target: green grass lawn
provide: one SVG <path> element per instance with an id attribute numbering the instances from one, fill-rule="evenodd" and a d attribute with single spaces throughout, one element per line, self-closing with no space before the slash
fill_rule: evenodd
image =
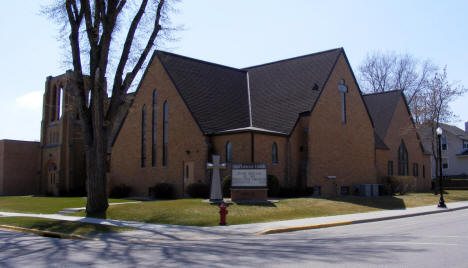
<path id="1" fill-rule="evenodd" d="M 83 235 L 83 236 L 96 234 L 110 232 L 116 232 L 134 230 L 133 228 L 127 228 L 104 225 L 76 222 L 73 222 L 57 220 L 27 217 L 0 217 L 0 225 L 6 225 L 38 230 L 62 233 L 66 234 Z"/>
<path id="2" fill-rule="evenodd" d="M 401 196 L 387 196 L 370 198 L 355 196 L 344 196 L 332 198 L 299 198 L 285 199 L 266 205 L 245 205 L 233 204 L 228 207 L 229 213 L 227 217 L 228 224 L 239 224 L 324 216 L 365 212 L 386 209 L 396 209 L 437 204 L 439 196 L 432 193 L 412 193 Z M 181 200 L 156 201 L 110 206 L 105 215 L 97 216 L 112 219 L 138 221 L 152 223 L 201 226 L 213 226 L 218 224 L 219 219 L 218 206 L 204 202 L 200 199 L 179 199 Z M 0 197 L 0 211 L 43 213 L 56 213 L 64 208 L 81 207 L 85 206 L 85 198 L 30 197 Z M 468 200 L 468 191 L 458 190 L 450 190 L 445 196 L 447 202 Z M 85 212 L 79 212 L 71 215 L 85 216 Z M 112 202 L 122 202 L 130 200 L 108 200 Z"/>
<path id="3" fill-rule="evenodd" d="M 227 218 L 228 224 L 239 224 L 293 219 L 365 212 L 386 209 L 396 209 L 437 204 L 439 196 L 432 193 L 414 193 L 401 196 L 387 196 L 370 198 L 355 196 L 346 196 L 334 198 L 301 198 L 285 199 L 269 205 L 240 205 L 234 204 L 229 206 Z M 168 201 L 156 201 L 133 204 L 126 204 L 110 207 L 106 213 L 106 219 L 115 219 L 180 225 L 211 226 L 219 224 L 219 207 L 204 202 L 200 199 L 181 199 Z M 446 202 L 468 200 L 468 191 L 461 191 L 451 190 L 445 196 Z M 74 215 L 84 215 L 83 211 Z"/>
<path id="4" fill-rule="evenodd" d="M 56 213 L 66 208 L 77 208 L 86 206 L 86 197 L 46 197 L 24 196 L 0 196 L 0 211 L 7 212 L 33 213 L 50 214 Z M 129 202 L 134 200 L 118 199 L 109 199 L 109 203 Z"/>

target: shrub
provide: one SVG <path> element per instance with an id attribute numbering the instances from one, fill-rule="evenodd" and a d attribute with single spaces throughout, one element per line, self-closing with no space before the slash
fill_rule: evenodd
<path id="1" fill-rule="evenodd" d="M 280 187 L 279 190 L 278 197 L 287 198 L 302 197 L 307 196 L 311 196 L 313 193 L 313 187 L 299 187 L 295 186 L 297 187 Z"/>
<path id="2" fill-rule="evenodd" d="M 278 197 L 287 198 L 296 197 L 298 196 L 297 189 L 296 187 L 280 187 L 279 190 Z"/>
<path id="3" fill-rule="evenodd" d="M 269 196 L 276 197 L 278 196 L 280 187 L 279 182 L 276 176 L 272 175 L 268 175 L 267 177 L 268 195 Z"/>
<path id="4" fill-rule="evenodd" d="M 416 186 L 416 178 L 412 176 L 393 176 L 389 178 L 389 179 L 391 191 L 393 194 L 398 193 L 401 195 L 407 194 L 405 193 L 409 192 L 414 191 Z"/>
<path id="5" fill-rule="evenodd" d="M 222 189 L 223 197 L 231 197 L 231 190 L 230 192 L 231 185 L 231 175 L 228 175 L 223 178 L 221 183 L 222 185 Z"/>
<path id="6" fill-rule="evenodd" d="M 157 183 L 152 189 L 152 194 L 154 198 L 165 199 L 174 199 L 175 197 L 175 193 L 173 185 L 168 183 Z"/>
<path id="7" fill-rule="evenodd" d="M 123 184 L 121 184 L 113 187 L 110 192 L 110 197 L 113 198 L 124 198 L 129 196 L 131 192 L 131 187 L 127 185 Z"/>
<path id="8" fill-rule="evenodd" d="M 193 183 L 187 186 L 187 193 L 190 197 L 195 198 L 207 198 L 209 197 L 210 189 L 208 185 L 204 183 L 198 182 L 197 183 Z"/>

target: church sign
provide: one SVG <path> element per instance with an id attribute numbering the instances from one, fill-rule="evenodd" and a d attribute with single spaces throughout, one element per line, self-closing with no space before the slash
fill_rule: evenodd
<path id="1" fill-rule="evenodd" d="M 232 188 L 263 188 L 267 187 L 267 169 L 266 164 L 260 163 L 255 163 L 251 164 L 232 164 Z"/>

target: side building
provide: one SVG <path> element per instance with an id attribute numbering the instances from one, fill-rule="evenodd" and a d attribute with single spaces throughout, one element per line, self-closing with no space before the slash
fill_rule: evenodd
<path id="1" fill-rule="evenodd" d="M 39 161 L 40 157 L 40 146 L 39 142 L 22 141 L 14 140 L 0 140 L 0 195 L 27 195 L 39 193 L 40 185 L 40 165 Z"/>
<path id="2" fill-rule="evenodd" d="M 417 178 L 416 190 L 421 191 L 425 191 L 429 190 L 431 186 L 430 175 L 430 154 L 423 145 L 414 123 L 403 92 L 399 90 L 380 93 L 364 95 L 364 99 L 371 114 L 375 125 L 376 155 L 377 178 L 380 183 L 385 183 L 386 178 L 393 175 L 404 176 L 413 176 Z"/>
<path id="3" fill-rule="evenodd" d="M 441 138 L 442 150 L 442 167 L 444 176 L 455 177 L 468 177 L 468 122 L 465 122 L 465 130 L 464 130 L 452 125 L 441 123 L 439 125 L 443 131 Z M 422 128 L 421 133 L 423 137 L 424 144 L 432 151 L 432 143 L 434 140 L 434 148 L 437 148 L 437 139 L 432 133 L 431 128 Z M 432 168 L 431 171 L 431 177 L 436 179 L 438 172 L 436 172 L 437 165 L 434 157 L 431 157 Z"/>

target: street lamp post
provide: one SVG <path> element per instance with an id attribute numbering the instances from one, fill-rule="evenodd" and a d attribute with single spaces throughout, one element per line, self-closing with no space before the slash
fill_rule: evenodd
<path id="1" fill-rule="evenodd" d="M 447 208 L 443 196 L 443 188 L 442 177 L 443 179 L 442 172 L 442 161 L 441 146 L 441 142 L 442 130 L 439 126 L 436 130 L 436 131 L 438 138 L 438 144 L 439 166 L 439 184 L 440 198 L 438 206 L 440 208 Z"/>

